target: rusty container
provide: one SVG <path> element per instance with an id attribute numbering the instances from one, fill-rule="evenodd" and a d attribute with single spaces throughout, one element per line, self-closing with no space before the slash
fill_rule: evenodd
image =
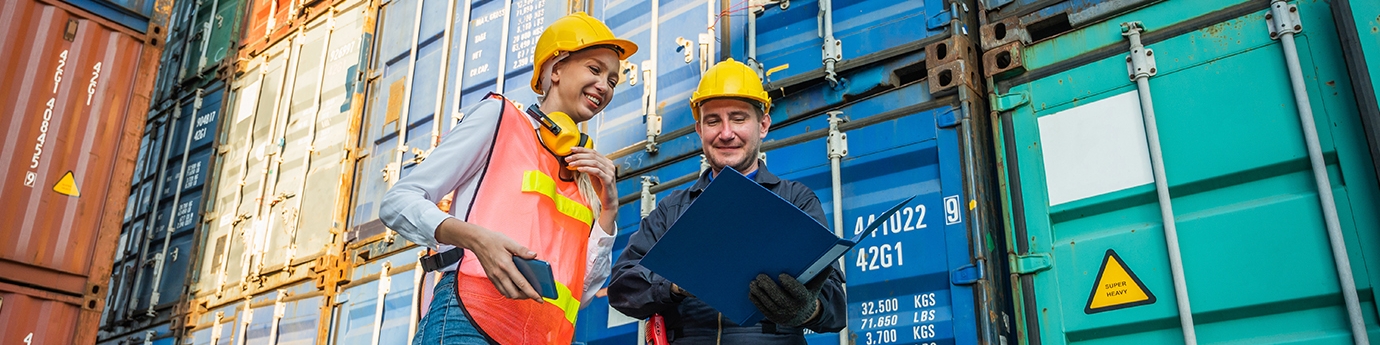
<path id="1" fill-rule="evenodd" d="M 129 188 L 129 182 L 149 102 L 171 0 L 123 1 L 77 5 L 51 0 L 10 0 L 0 5 L 0 100 L 0 145 L 0 220 L 0 296 L 0 343 L 90 344 L 94 341 Z"/>

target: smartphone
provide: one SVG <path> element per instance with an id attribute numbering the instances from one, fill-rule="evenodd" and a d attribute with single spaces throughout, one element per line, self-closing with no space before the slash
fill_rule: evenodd
<path id="1" fill-rule="evenodd" d="M 520 257 L 514 256 L 513 259 L 515 265 L 528 282 L 542 297 L 550 299 L 558 299 L 559 297 L 551 267 L 547 262 L 537 259 L 524 259 Z"/>

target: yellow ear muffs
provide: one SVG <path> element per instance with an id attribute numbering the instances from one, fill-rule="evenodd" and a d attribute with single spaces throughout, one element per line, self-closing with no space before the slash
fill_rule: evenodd
<path id="1" fill-rule="evenodd" d="M 540 123 L 538 134 L 542 144 L 554 155 L 558 157 L 564 157 L 570 155 L 573 147 L 593 148 L 592 140 L 585 134 L 580 132 L 574 121 L 566 114 L 562 112 L 555 112 L 548 114 L 542 112 L 535 105 L 527 108 L 526 113 Z"/>

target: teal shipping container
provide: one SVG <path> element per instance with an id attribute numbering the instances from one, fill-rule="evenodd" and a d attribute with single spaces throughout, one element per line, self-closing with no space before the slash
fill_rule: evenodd
<path id="1" fill-rule="evenodd" d="M 1374 89 L 1377 7 L 1373 2 L 1206 1 L 1076 1 L 1034 9 L 1022 1 L 986 1 L 987 24 L 983 26 L 984 72 L 989 78 L 1005 211 L 1018 328 L 1022 344 L 1321 343 L 1363 343 L 1379 334 L 1375 286 L 1380 280 L 1380 200 L 1376 172 Z"/>

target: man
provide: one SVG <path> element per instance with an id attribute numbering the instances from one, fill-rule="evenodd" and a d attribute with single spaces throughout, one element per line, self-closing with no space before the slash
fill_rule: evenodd
<path id="1" fill-rule="evenodd" d="M 758 159 L 761 143 L 771 125 L 770 109 L 771 101 L 754 70 L 729 58 L 706 71 L 690 101 L 703 152 L 710 166 L 690 188 L 676 191 L 659 202 L 656 209 L 642 220 L 639 231 L 632 234 L 626 249 L 614 265 L 611 281 L 607 291 L 611 306 L 632 317 L 646 318 L 658 313 L 664 317 L 671 342 L 675 344 L 805 344 L 803 329 L 819 332 L 837 332 L 846 326 L 846 299 L 842 290 L 843 278 L 837 267 L 809 282 L 802 283 L 785 274 L 775 276 L 759 275 L 754 281 L 742 283 L 749 292 L 750 298 L 767 319 L 755 325 L 738 325 L 726 320 L 714 309 L 677 285 L 639 265 L 640 260 L 681 214 L 725 167 L 731 167 L 805 211 L 821 223 L 826 223 L 818 197 L 803 184 L 778 178 Z M 706 255 L 712 255 L 714 248 L 705 248 Z"/>
<path id="2" fill-rule="evenodd" d="M 435 288 L 435 297 L 426 316 L 420 322 L 414 344 L 571 344 L 578 307 L 593 297 L 594 292 L 607 276 L 617 212 L 617 195 L 613 162 L 589 148 L 588 137 L 578 132 L 577 123 L 589 120 L 609 103 L 619 78 L 619 62 L 637 52 L 635 43 L 615 37 L 603 23 L 581 12 L 558 19 L 542 33 L 535 47 L 533 89 L 537 94 L 540 111 L 524 110 L 495 94 L 467 109 L 465 118 L 445 137 L 428 158 L 388 191 L 381 207 L 381 221 L 407 239 L 439 252 L 421 260 L 428 271 L 438 269 L 445 272 Z M 516 267 L 514 259 L 543 259 L 550 264 L 558 297 L 545 300 Z M 437 209 L 436 202 L 450 194 L 455 200 L 448 214 Z"/>

